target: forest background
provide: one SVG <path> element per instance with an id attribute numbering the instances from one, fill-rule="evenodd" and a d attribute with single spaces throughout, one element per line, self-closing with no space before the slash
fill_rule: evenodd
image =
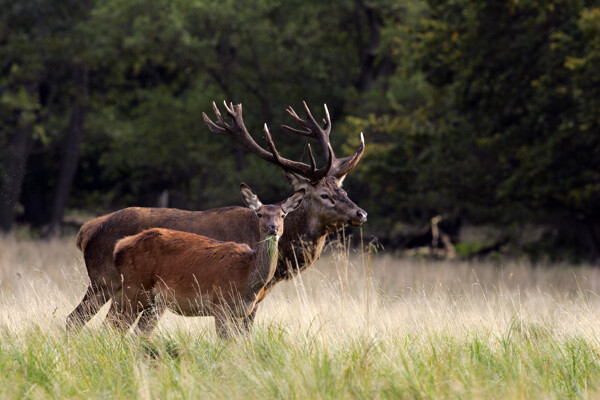
<path id="1" fill-rule="evenodd" d="M 323 103 L 327 104 L 333 120 L 332 143 L 338 157 L 352 154 L 359 142 L 359 132 L 365 132 L 366 155 L 343 183 L 353 200 L 370 213 L 362 234 L 377 239 L 388 249 L 406 247 L 409 228 L 427 226 L 435 215 L 468 226 L 485 226 L 493 234 L 455 245 L 463 256 L 489 245 L 534 258 L 564 258 L 600 264 L 600 1 L 464 0 L 342 0 L 331 2 L 304 0 L 211 1 L 207 0 L 0 0 L 0 231 L 7 233 L 28 225 L 30 234 L 48 237 L 60 234 L 68 223 L 129 206 L 165 206 L 197 210 L 239 204 L 238 182 L 247 181 L 267 202 L 281 199 L 291 191 L 279 169 L 249 154 L 231 140 L 208 131 L 201 112 L 213 115 L 211 101 L 243 103 L 245 124 L 262 145 L 262 123 L 268 123 L 282 155 L 308 162 L 305 143 L 282 132 L 279 125 L 292 123 L 285 110 L 290 105 L 300 112 L 305 99 L 319 121 L 324 114 Z"/>

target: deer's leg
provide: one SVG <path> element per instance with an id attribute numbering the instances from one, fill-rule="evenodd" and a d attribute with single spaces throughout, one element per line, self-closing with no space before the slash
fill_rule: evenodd
<path id="1" fill-rule="evenodd" d="M 112 294 L 118 292 L 121 288 L 121 280 L 112 260 L 112 246 L 109 252 L 101 244 L 97 245 L 89 245 L 84 252 L 84 259 L 90 283 L 82 300 L 77 306 L 68 316 L 66 320 L 66 328 L 69 333 L 78 330 L 94 316 L 98 312 L 100 308 L 112 298 Z"/>
<path id="2" fill-rule="evenodd" d="M 123 298 L 122 292 L 115 296 L 104 321 L 104 325 L 120 331 L 126 331 L 135 320 L 136 313 L 133 308 L 128 299 Z"/>
<path id="3" fill-rule="evenodd" d="M 232 315 L 228 307 L 219 305 L 214 308 L 213 314 L 215 318 L 215 326 L 217 335 L 222 339 L 227 339 L 233 336 L 236 332 L 235 325 L 234 323 L 235 319 Z"/>
<path id="4" fill-rule="evenodd" d="M 108 300 L 110 300 L 110 296 L 107 289 L 91 283 L 88 287 L 84 296 L 80 303 L 77 306 L 67 317 L 66 322 L 66 330 L 69 332 L 73 332 L 78 330 L 89 321 Z"/>
<path id="5" fill-rule="evenodd" d="M 165 313 L 166 307 L 163 302 L 159 301 L 153 301 L 149 307 L 145 308 L 142 312 L 141 316 L 135 329 L 136 334 L 140 334 L 145 335 L 151 333 L 156 326 L 160 317 Z"/>
<path id="6" fill-rule="evenodd" d="M 251 329 L 253 325 L 258 305 L 256 304 L 250 313 L 243 318 L 242 321 L 241 327 L 245 332 L 249 332 Z"/>
<path id="7" fill-rule="evenodd" d="M 255 299 L 252 303 L 250 311 L 246 313 L 246 314 L 242 320 L 241 328 L 246 332 L 250 331 L 253 325 L 259 303 L 264 299 L 267 293 L 271 289 L 267 289 L 265 285 L 257 294 Z"/>
<path id="8" fill-rule="evenodd" d="M 138 309 L 135 305 L 128 301 L 125 301 L 125 304 L 129 304 L 125 308 L 125 310 L 121 311 L 117 314 L 114 314 L 115 318 L 108 319 L 104 322 L 109 326 L 120 332 L 127 332 L 134 323 L 139 313 Z"/>
<path id="9" fill-rule="evenodd" d="M 151 304 L 151 298 L 142 288 L 131 285 L 126 285 L 124 289 L 115 295 L 105 322 L 109 326 L 117 330 L 124 332 L 128 330 L 135 322 L 138 315 Z"/>
<path id="10" fill-rule="evenodd" d="M 124 318 L 122 314 L 122 308 L 121 303 L 120 305 L 121 300 L 115 300 L 116 296 L 121 296 L 121 294 L 117 294 L 114 298 L 113 296 L 113 302 L 106 315 L 105 319 L 105 323 L 112 326 L 116 323 L 117 324 Z"/>

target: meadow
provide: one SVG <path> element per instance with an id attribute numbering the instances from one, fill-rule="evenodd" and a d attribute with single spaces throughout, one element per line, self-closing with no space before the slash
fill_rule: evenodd
<path id="1" fill-rule="evenodd" d="M 381 251 L 377 254 L 353 249 L 334 243 L 310 269 L 293 280 L 280 284 L 261 305 L 251 334 L 224 341 L 216 337 L 213 318 L 188 318 L 167 314 L 153 334 L 144 338 L 114 333 L 101 324 L 106 307 L 80 333 L 67 336 L 63 320 L 81 298 L 87 284 L 84 263 L 72 237 L 45 241 L 0 239 L 0 399 L 43 398 L 91 398 L 314 399 L 365 398 L 369 399 L 462 398 L 486 399 L 600 398 L 600 342 L 598 332 L 600 324 L 600 270 L 585 266 L 561 265 L 530 265 L 526 260 L 456 262 L 394 257 Z"/>

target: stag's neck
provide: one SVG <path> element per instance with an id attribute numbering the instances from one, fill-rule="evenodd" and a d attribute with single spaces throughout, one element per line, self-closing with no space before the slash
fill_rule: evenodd
<path id="1" fill-rule="evenodd" d="M 311 211 L 309 202 L 305 200 L 301 206 L 286 217 L 284 233 L 280 242 L 279 247 L 281 255 L 273 282 L 279 281 L 290 277 L 297 272 L 304 270 L 320 257 L 322 251 L 329 231 L 328 227 L 316 216 Z"/>

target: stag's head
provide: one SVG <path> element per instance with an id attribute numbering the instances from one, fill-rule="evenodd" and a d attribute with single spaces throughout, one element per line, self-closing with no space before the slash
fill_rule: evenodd
<path id="1" fill-rule="evenodd" d="M 306 194 L 305 197 L 305 207 L 309 208 L 311 214 L 319 216 L 320 225 L 329 227 L 333 229 L 346 225 L 361 226 L 367 219 L 367 213 L 359 207 L 349 198 L 347 193 L 341 187 L 341 181 L 333 176 L 327 176 L 316 182 L 311 182 L 311 180 L 297 174 L 287 171 L 286 176 L 295 190 L 304 190 Z"/>
<path id="2" fill-rule="evenodd" d="M 305 102 L 306 119 L 300 118 L 291 106 L 286 110 L 295 120 L 299 126 L 299 130 L 286 125 L 281 126 L 287 131 L 316 140 L 327 156 L 327 162 L 325 166 L 318 168 L 309 143 L 308 149 L 311 165 L 283 158 L 276 148 L 266 123 L 263 128 L 270 152 L 256 143 L 245 127 L 242 116 L 242 105 L 225 104 L 225 109 L 233 120 L 232 124 L 226 123 L 223 119 L 219 110 L 213 101 L 213 108 L 217 119 L 216 123 L 211 120 L 203 113 L 204 120 L 211 131 L 231 137 L 253 153 L 266 160 L 281 167 L 284 171 L 295 191 L 304 190 L 304 197 L 303 208 L 308 210 L 310 216 L 317 219 L 319 224 L 329 230 L 340 228 L 348 224 L 355 226 L 362 225 L 367 219 L 367 213 L 350 200 L 347 193 L 340 187 L 348 172 L 357 165 L 365 149 L 364 138 L 362 133 L 359 147 L 353 155 L 343 158 L 337 158 L 334 154 L 329 138 L 331 129 L 331 122 L 329 113 L 325 104 L 325 115 L 323 128 L 314 118 Z"/>

